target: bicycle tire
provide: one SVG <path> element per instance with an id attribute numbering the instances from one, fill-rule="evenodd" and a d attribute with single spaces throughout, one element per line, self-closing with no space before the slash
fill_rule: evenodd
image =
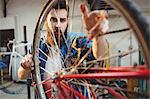
<path id="1" fill-rule="evenodd" d="M 130 23 L 131 27 L 135 27 L 135 29 L 133 28 L 136 34 L 134 35 L 136 35 L 138 40 L 140 44 L 141 47 L 142 45 L 144 55 L 147 63 L 149 67 L 150 65 L 150 58 L 149 60 L 150 52 L 150 29 L 148 21 L 146 19 L 142 13 L 137 7 L 137 5 L 130 0 L 112 0 L 109 2 L 107 3 L 111 3 L 114 4 L 115 8 L 117 5 L 117 9 L 121 11 L 119 12 L 122 12 L 123 15 L 129 23 Z M 136 28 L 135 26 L 134 24 L 136 24 Z"/>

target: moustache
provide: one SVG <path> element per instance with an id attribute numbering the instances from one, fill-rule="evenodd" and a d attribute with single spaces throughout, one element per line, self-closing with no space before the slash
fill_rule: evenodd
<path id="1" fill-rule="evenodd" d="M 62 34 L 62 32 L 60 28 L 56 27 L 54 31 L 54 34 L 57 35 Z"/>

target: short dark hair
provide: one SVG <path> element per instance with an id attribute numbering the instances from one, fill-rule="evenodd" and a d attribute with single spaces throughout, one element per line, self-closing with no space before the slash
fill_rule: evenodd
<path id="1" fill-rule="evenodd" d="M 68 10 L 68 5 L 66 5 L 66 0 L 57 0 L 57 2 L 51 6 L 53 7 L 51 8 L 58 9 L 64 9 Z"/>
<path id="2" fill-rule="evenodd" d="M 53 5 L 52 3 L 52 8 L 57 9 L 66 9 L 67 13 L 68 11 L 67 17 L 69 14 L 69 5 L 66 4 L 66 0 L 56 0 L 57 2 L 56 1 Z"/>

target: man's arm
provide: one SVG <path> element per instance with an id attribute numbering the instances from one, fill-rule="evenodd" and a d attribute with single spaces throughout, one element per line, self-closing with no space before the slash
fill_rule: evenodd
<path id="1" fill-rule="evenodd" d="M 107 56 L 108 54 L 107 55 L 108 51 L 108 47 L 106 39 L 103 37 L 94 37 L 93 40 L 93 44 L 92 48 L 93 54 L 96 59 L 100 57 L 102 58 Z"/>

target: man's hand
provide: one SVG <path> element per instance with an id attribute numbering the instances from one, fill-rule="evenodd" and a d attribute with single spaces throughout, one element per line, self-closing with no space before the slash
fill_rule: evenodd
<path id="1" fill-rule="evenodd" d="M 28 69 L 29 70 L 30 69 L 31 70 L 32 65 L 33 67 L 33 63 L 32 58 L 34 57 L 30 54 L 27 55 L 22 59 L 20 63 L 21 65 L 24 69 Z"/>
<path id="2" fill-rule="evenodd" d="M 108 16 L 106 12 L 107 11 L 102 10 L 100 11 L 96 10 L 91 12 L 88 12 L 88 10 L 85 4 L 80 4 L 80 8 L 82 15 L 83 20 L 85 27 L 88 31 L 91 37 L 95 37 L 96 35 L 106 33 L 106 32 L 108 28 L 108 22 L 107 18 Z"/>
<path id="3" fill-rule="evenodd" d="M 101 35 L 107 32 L 108 28 L 108 16 L 106 12 L 106 11 L 103 10 L 99 11 L 97 10 L 89 12 L 85 4 L 82 4 L 81 3 L 80 8 L 82 15 L 83 20 L 85 27 L 87 30 L 89 34 L 89 36 L 88 40 L 93 40 L 93 42 L 92 51 L 95 58 L 98 59 L 101 57 L 102 58 L 107 56 L 107 53 L 108 49 L 106 40 L 104 36 L 99 37 L 96 35 Z"/>
<path id="4" fill-rule="evenodd" d="M 33 65 L 33 61 L 32 60 L 33 56 L 30 54 L 27 55 L 22 59 L 20 63 L 21 65 L 18 70 L 18 77 L 20 80 L 27 79 L 29 77 L 30 77 L 31 72 L 31 68 Z"/>

